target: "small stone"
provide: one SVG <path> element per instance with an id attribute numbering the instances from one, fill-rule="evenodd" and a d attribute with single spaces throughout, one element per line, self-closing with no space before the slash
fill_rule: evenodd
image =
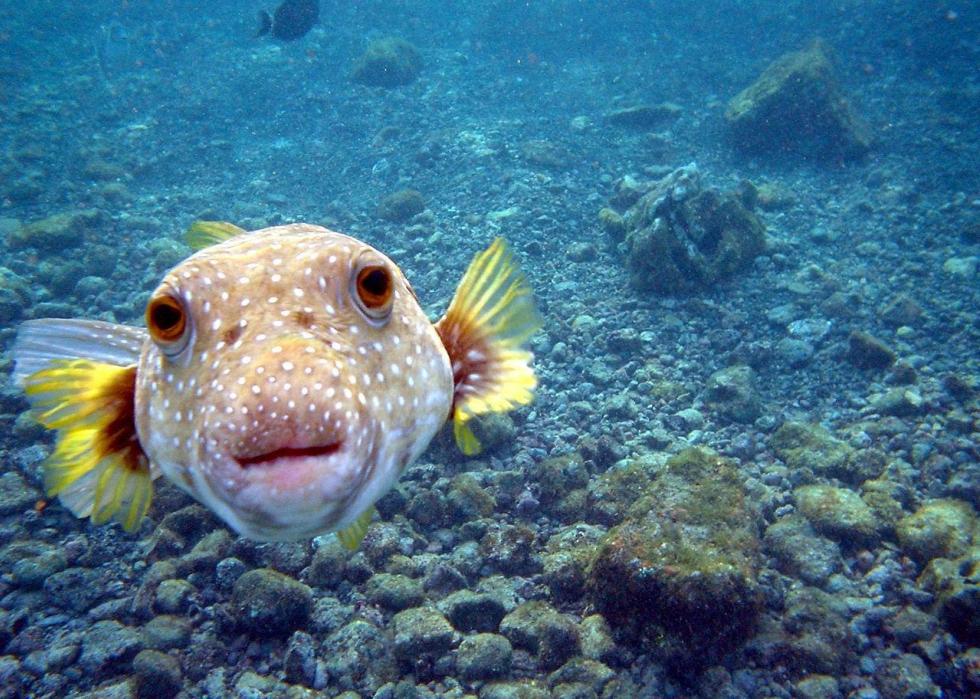
<path id="1" fill-rule="evenodd" d="M 593 243 L 580 242 L 569 244 L 566 250 L 566 256 L 573 262 L 582 263 L 595 261 L 598 251 Z"/>
<path id="2" fill-rule="evenodd" d="M 766 550 L 777 560 L 780 570 L 794 576 L 811 585 L 822 585 L 830 576 L 841 569 L 842 561 L 839 546 L 834 542 L 815 534 L 806 520 L 800 517 L 787 517 L 779 520 L 768 527 L 765 532 L 764 543 Z"/>
<path id="3" fill-rule="evenodd" d="M 413 189 L 404 189 L 387 196 L 379 205 L 377 213 L 378 217 L 391 222 L 398 223 L 406 221 L 425 209 L 425 200 L 419 192 Z"/>
<path id="4" fill-rule="evenodd" d="M 493 679 L 505 676 L 510 672 L 512 652 L 511 643 L 503 636 L 492 633 L 480 633 L 463 639 L 457 651 L 456 664 L 457 670 L 463 679 L 468 681 Z"/>
<path id="5" fill-rule="evenodd" d="M 247 630 L 258 635 L 278 635 L 287 633 L 307 625 L 313 606 L 313 592 L 308 586 L 272 569 L 264 568 L 250 571 L 241 576 L 235 583 L 232 595 L 231 607 L 240 625 Z"/>
<path id="6" fill-rule="evenodd" d="M 588 685 L 596 695 L 600 695 L 607 684 L 615 677 L 615 673 L 606 665 L 598 661 L 579 657 L 570 660 L 549 675 L 549 684 L 555 685 L 573 683 Z"/>
<path id="7" fill-rule="evenodd" d="M 57 550 L 48 550 L 37 555 L 18 560 L 13 566 L 11 571 L 13 580 L 16 584 L 26 588 L 35 589 L 42 587 L 48 577 L 65 569 L 67 564 L 64 554 Z"/>
<path id="8" fill-rule="evenodd" d="M 977 273 L 978 265 L 980 258 L 973 256 L 967 257 L 953 258 L 947 259 L 943 266 L 943 270 L 946 274 L 964 279 L 972 279 Z"/>
<path id="9" fill-rule="evenodd" d="M 182 617 L 171 615 L 159 615 L 150 620 L 143 626 L 142 633 L 143 642 L 146 648 L 163 651 L 184 648 L 191 642 L 192 626 L 190 622 Z"/>
<path id="10" fill-rule="evenodd" d="M 922 411 L 925 402 L 918 389 L 901 386 L 890 389 L 883 394 L 871 400 L 871 407 L 880 414 L 901 417 L 916 415 Z"/>
<path id="11" fill-rule="evenodd" d="M 706 402 L 713 411 L 737 423 L 753 423 L 762 412 L 762 405 L 755 386 L 756 382 L 755 373 L 748 365 L 736 365 L 714 372 L 708 379 L 705 392 Z"/>
<path id="12" fill-rule="evenodd" d="M 675 104 L 667 102 L 657 105 L 637 105 L 618 108 L 605 114 L 603 119 L 612 125 L 643 129 L 653 128 L 673 119 L 680 115 L 682 108 Z"/>
<path id="13" fill-rule="evenodd" d="M 854 330 L 848 337 L 848 348 L 845 356 L 849 362 L 860 368 L 867 369 L 884 369 L 890 367 L 896 360 L 896 354 L 880 340 L 865 332 Z"/>
<path id="14" fill-rule="evenodd" d="M 81 650 L 78 663 L 82 670 L 89 673 L 100 673 L 129 660 L 141 650 L 142 644 L 139 632 L 114 620 L 104 620 L 96 622 L 84 632 L 82 637 Z"/>
<path id="15" fill-rule="evenodd" d="M 939 623 L 935 617 L 912 606 L 906 606 L 891 618 L 887 625 L 888 632 L 904 647 L 920 641 L 926 641 L 932 638 L 938 629 Z"/>
<path id="16" fill-rule="evenodd" d="M 157 650 L 144 650 L 135 656 L 133 663 L 133 670 L 136 680 L 138 696 L 142 699 L 169 699 L 177 694 L 182 685 L 182 673 L 180 665 L 176 658 Z"/>

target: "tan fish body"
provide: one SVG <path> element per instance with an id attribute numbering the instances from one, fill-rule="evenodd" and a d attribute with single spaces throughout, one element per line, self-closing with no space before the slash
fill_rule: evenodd
<path id="1" fill-rule="evenodd" d="M 133 529 L 149 505 L 152 479 L 162 474 L 207 506 L 238 532 L 257 540 L 295 540 L 342 529 L 345 544 L 357 545 L 376 502 L 421 453 L 448 418 L 455 419 L 457 439 L 466 453 L 479 448 L 465 424 L 474 414 L 507 410 L 531 400 L 535 381 L 523 343 L 539 324 L 530 293 L 502 240 L 475 258 L 445 318 L 433 325 L 424 314 L 407 279 L 390 259 L 362 241 L 315 226 L 296 224 L 249 233 L 213 224 L 196 228 L 195 242 L 213 242 L 170 271 L 151 297 L 147 311 L 148 332 L 105 323 L 54 320 L 32 321 L 22 326 L 15 349 L 17 371 L 42 423 L 60 432 L 57 446 L 46 466 L 47 487 L 77 514 L 99 522 L 114 517 Z"/>

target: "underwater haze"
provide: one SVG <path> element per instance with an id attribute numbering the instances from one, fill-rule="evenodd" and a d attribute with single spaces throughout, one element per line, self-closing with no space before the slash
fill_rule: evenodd
<path id="1" fill-rule="evenodd" d="M 455 698 L 967 699 L 980 691 L 980 3 L 912 0 L 470 0 L 43 2 L 0 3 L 0 698 Z M 503 237 L 531 286 L 543 325 L 529 340 L 537 382 L 533 404 L 471 421 L 483 451 L 467 457 L 445 427 L 384 496 L 356 551 L 329 535 L 263 544 L 235 533 L 221 512 L 160 477 L 147 515 L 126 530 L 114 521 L 97 525 L 51 489 L 56 436 L 39 423 L 15 369 L 15 338 L 39 318 L 79 318 L 143 327 L 148 302 L 166 274 L 194 252 L 184 233 L 197 221 L 225 221 L 249 231 L 302 222 L 344 233 L 380 250 L 398 265 L 431 321 L 444 314 L 472 257 Z M 395 399 L 376 379 L 370 397 Z"/>

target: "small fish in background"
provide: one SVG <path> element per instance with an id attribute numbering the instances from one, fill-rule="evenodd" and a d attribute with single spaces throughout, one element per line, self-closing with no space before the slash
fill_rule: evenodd
<path id="1" fill-rule="evenodd" d="M 269 34 L 278 39 L 285 41 L 291 41 L 299 39 L 306 35 L 318 20 L 319 14 L 319 0 L 285 0 L 277 8 L 272 16 L 264 10 L 259 13 L 260 25 L 256 38 Z"/>
<path id="2" fill-rule="evenodd" d="M 14 347 L 15 373 L 42 425 L 58 432 L 54 451 L 44 465 L 46 491 L 77 515 L 99 524 L 114 518 L 132 532 L 150 507 L 154 478 L 164 475 L 245 536 L 262 541 L 295 541 L 334 531 L 350 550 L 362 540 L 378 499 L 391 488 L 404 469 L 418 457 L 447 420 L 452 419 L 457 443 L 466 455 L 481 448 L 467 422 L 478 414 L 509 411 L 531 401 L 536 380 L 524 342 L 541 326 L 530 289 L 502 238 L 474 258 L 442 320 L 430 322 L 400 269 L 388 257 L 359 240 L 313 225 L 293 224 L 248 233 L 229 223 L 199 222 L 188 231 L 188 242 L 197 252 L 168 273 L 148 300 L 145 329 L 96 321 L 39 318 L 21 324 Z"/>

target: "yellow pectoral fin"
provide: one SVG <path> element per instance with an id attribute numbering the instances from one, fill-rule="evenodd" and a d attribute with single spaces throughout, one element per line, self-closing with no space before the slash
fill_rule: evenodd
<path id="1" fill-rule="evenodd" d="M 62 503 L 78 517 L 89 517 L 97 525 L 116 518 L 127 531 L 134 531 L 148 510 L 152 497 L 152 476 L 149 463 L 137 439 L 134 418 L 135 366 L 123 367 L 86 360 L 59 360 L 50 363 L 49 367 L 25 378 L 25 391 L 42 424 L 58 431 L 55 448 L 43 465 L 46 491 L 49 496 L 58 496 Z"/>
<path id="2" fill-rule="evenodd" d="M 200 250 L 225 241 L 247 232 L 244 229 L 228 222 L 218 221 L 207 221 L 199 220 L 192 223 L 185 234 L 185 242 L 195 251 Z"/>
<path id="3" fill-rule="evenodd" d="M 336 532 L 337 537 L 341 544 L 349 551 L 356 551 L 365 535 L 375 512 L 375 508 L 371 506 L 357 517 L 355 521 L 347 527 Z"/>
<path id="4" fill-rule="evenodd" d="M 454 434 L 458 445 L 466 456 L 478 453 L 481 445 L 467 423 L 471 417 L 492 412 L 505 412 L 531 402 L 537 381 L 531 365 L 533 355 L 522 346 L 541 325 L 541 318 L 535 307 L 530 287 L 506 243 L 498 237 L 487 249 L 476 256 L 464 276 L 445 316 L 435 325 L 453 364 L 456 380 L 454 402 Z"/>

